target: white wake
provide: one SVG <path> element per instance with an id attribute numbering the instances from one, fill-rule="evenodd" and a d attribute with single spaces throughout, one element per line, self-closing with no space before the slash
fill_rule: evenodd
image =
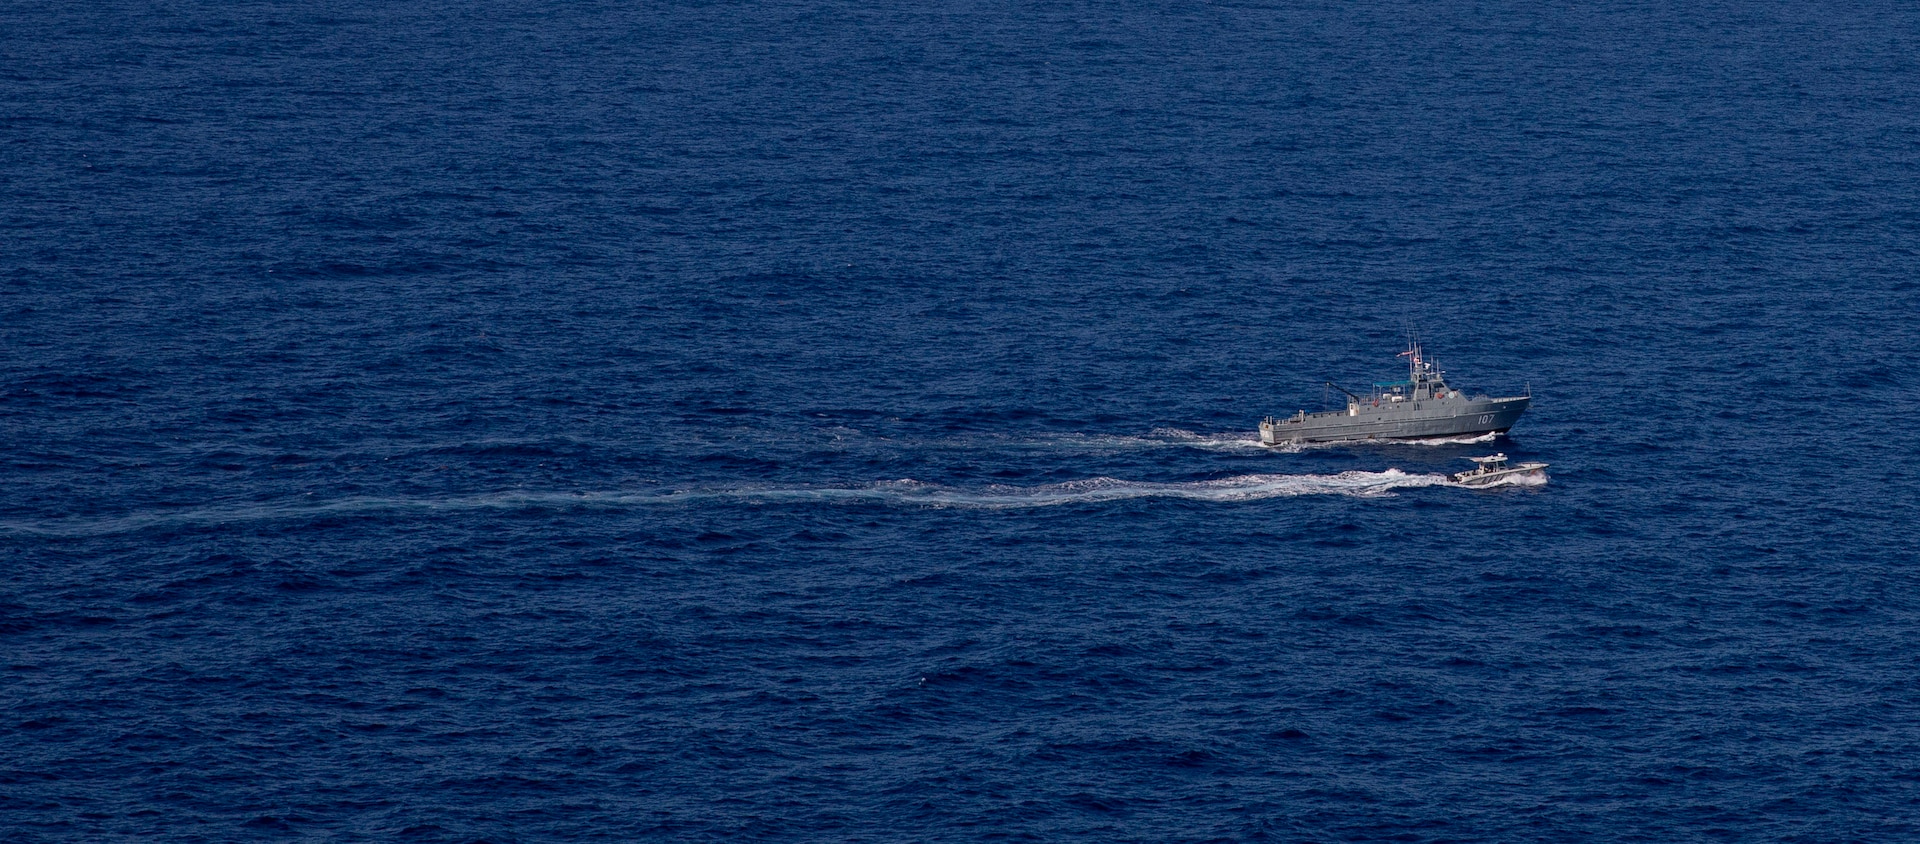
<path id="1" fill-rule="evenodd" d="M 110 517 L 0 521 L 0 533 L 52 536 L 86 536 L 175 527 L 212 526 L 265 521 L 360 517 L 410 513 L 429 514 L 484 510 L 623 510 L 697 505 L 707 503 L 770 504 L 832 504 L 865 503 L 932 508 L 1017 509 L 1152 499 L 1227 503 L 1312 495 L 1385 496 L 1398 489 L 1452 485 L 1442 474 L 1411 474 L 1389 468 L 1380 472 L 1350 471 L 1327 475 L 1254 474 L 1211 480 L 1183 482 L 1131 481 L 1105 477 L 1028 487 L 1001 485 L 967 488 L 904 479 L 857 486 L 741 486 L 631 491 L 545 491 L 515 490 L 464 496 L 434 497 L 354 497 L 326 500 L 234 504 L 134 513 Z"/>

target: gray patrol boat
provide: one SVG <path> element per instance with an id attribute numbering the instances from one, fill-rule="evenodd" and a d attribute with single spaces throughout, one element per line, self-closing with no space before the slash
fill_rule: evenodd
<path id="1" fill-rule="evenodd" d="M 1531 394 L 1499 398 L 1468 395 L 1449 386 L 1435 362 L 1424 358 L 1419 343 L 1409 343 L 1409 349 L 1398 356 L 1409 358 L 1408 380 L 1374 385 L 1371 395 L 1361 396 L 1327 381 L 1327 385 L 1348 395 L 1346 410 L 1309 413 L 1303 410 L 1294 416 L 1264 419 L 1260 425 L 1261 444 L 1272 445 L 1323 442 L 1446 438 L 1507 432 L 1531 403 Z"/>

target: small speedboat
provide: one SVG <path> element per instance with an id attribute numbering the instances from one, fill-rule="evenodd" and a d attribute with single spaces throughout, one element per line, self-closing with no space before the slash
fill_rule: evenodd
<path id="1" fill-rule="evenodd" d="M 1548 463 L 1528 462 L 1511 466 L 1504 452 L 1489 456 L 1466 458 L 1478 464 L 1474 469 L 1450 475 L 1452 481 L 1458 484 L 1476 486 L 1487 486 L 1503 481 L 1531 480 L 1536 477 L 1543 480 Z"/>

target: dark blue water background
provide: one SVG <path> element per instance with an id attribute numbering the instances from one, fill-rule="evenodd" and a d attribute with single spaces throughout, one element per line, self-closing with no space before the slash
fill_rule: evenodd
<path id="1" fill-rule="evenodd" d="M 1092 3 L 21 3 L 0 11 L 0 837 L 8 841 L 441 840 L 1914 840 L 1920 829 L 1920 581 L 1915 550 L 1920 272 L 1920 9 L 1903 3 Z M 1321 406 L 1321 380 L 1388 381 L 1410 326 L 1463 387 L 1538 396 L 1509 441 L 1268 451 L 1252 443 L 1259 417 Z M 1491 449 L 1554 464 L 1546 487 L 1473 492 L 1435 482 Z"/>

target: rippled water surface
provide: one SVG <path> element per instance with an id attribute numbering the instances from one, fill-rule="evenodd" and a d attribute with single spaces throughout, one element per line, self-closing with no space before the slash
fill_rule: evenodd
<path id="1" fill-rule="evenodd" d="M 1905 841 L 1920 837 L 1920 573 L 1916 567 L 1920 314 L 1920 10 L 1895 3 L 1307 4 L 189 4 L 11 4 L 0 15 L 0 840 L 438 840 Z M 1350 447 L 1261 448 L 1256 421 L 1326 404 L 1326 387 L 1391 380 L 1410 328 L 1463 388 L 1536 400 L 1507 439 Z M 1465 489 L 1445 476 L 1492 450 L 1552 464 L 1547 484 Z"/>

